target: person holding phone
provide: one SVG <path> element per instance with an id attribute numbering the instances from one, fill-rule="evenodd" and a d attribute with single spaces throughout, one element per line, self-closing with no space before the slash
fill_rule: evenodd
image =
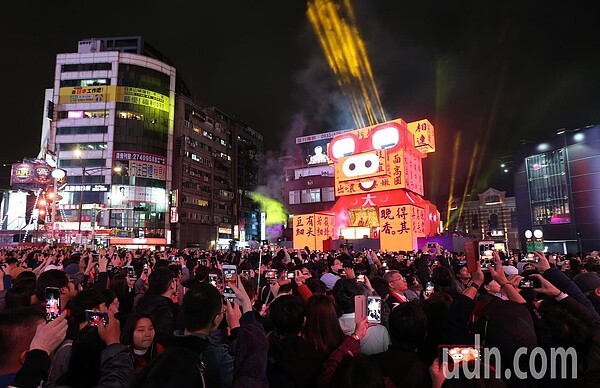
<path id="1" fill-rule="evenodd" d="M 355 297 L 359 295 L 363 295 L 360 288 L 355 280 L 351 279 L 340 279 L 335 285 L 332 294 L 338 308 L 341 309 L 342 313 L 338 320 L 344 334 L 351 335 L 355 329 L 356 323 L 355 319 L 357 315 L 362 316 L 367 315 L 368 304 L 364 305 L 366 311 L 355 311 Z M 379 353 L 387 350 L 390 343 L 389 335 L 385 326 L 381 325 L 381 305 L 379 305 L 379 322 L 370 325 L 360 343 L 361 351 L 367 355 Z M 381 304 L 381 297 L 378 302 Z"/>
<path id="2" fill-rule="evenodd" d="M 172 297 L 177 291 L 177 279 L 171 268 L 163 267 L 154 270 L 150 275 L 148 281 L 148 289 L 145 294 L 139 301 L 135 309 L 135 313 L 147 313 L 153 316 L 155 327 L 157 340 L 164 343 L 171 337 L 175 327 L 175 322 L 179 312 L 179 306 L 173 302 Z"/>

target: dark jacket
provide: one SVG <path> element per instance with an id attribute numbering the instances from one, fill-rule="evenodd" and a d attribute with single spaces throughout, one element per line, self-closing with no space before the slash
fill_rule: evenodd
<path id="1" fill-rule="evenodd" d="M 587 308 L 596 319 L 600 320 L 600 316 L 592 304 L 592 302 L 584 295 L 576 284 L 566 275 L 561 271 L 556 268 L 550 268 L 543 273 L 543 277 L 549 281 L 561 291 L 567 294 Z"/>
<path id="2" fill-rule="evenodd" d="M 127 347 L 121 344 L 114 344 L 107 347 L 102 351 L 101 360 L 101 377 L 97 387 L 116 388 L 122 387 L 127 388 L 131 384 L 133 377 L 133 364 Z M 50 363 L 50 358 L 46 352 L 41 350 L 33 350 L 28 352 L 24 363 L 22 367 L 19 371 L 12 385 L 22 388 L 37 387 L 47 379 Z M 44 387 L 60 387 L 59 385 L 49 384 L 45 384 Z"/>
<path id="3" fill-rule="evenodd" d="M 302 337 L 293 335 L 281 338 L 275 335 L 271 335 L 271 343 L 269 347 L 267 373 L 269 381 L 270 387 L 275 388 L 284 388 L 289 387 L 293 388 L 310 387 L 315 387 L 323 362 L 327 359 L 327 353 L 317 351 L 305 341 Z"/>
<path id="4" fill-rule="evenodd" d="M 419 357 L 417 353 L 413 351 L 407 351 L 399 349 L 391 344 L 385 352 L 369 356 L 380 368 L 384 376 L 391 378 L 395 385 L 399 387 L 418 387 L 429 388 L 432 384 L 428 369 L 429 365 L 425 364 Z"/>
<path id="5" fill-rule="evenodd" d="M 268 345 L 265 332 L 255 318 L 253 312 L 246 312 L 240 319 L 240 327 L 235 329 L 236 339 L 230 342 L 220 333 L 215 333 L 208 335 L 197 333 L 186 335 L 179 331 L 175 331 L 175 336 L 167 343 L 165 347 L 183 347 L 191 350 L 199 354 L 201 360 L 206 366 L 204 374 L 207 387 L 268 387 L 266 375 Z"/>
<path id="6" fill-rule="evenodd" d="M 160 343 L 165 343 L 171 338 L 175 329 L 175 324 L 179 309 L 178 305 L 168 298 L 160 295 L 151 295 L 145 294 L 139 301 L 136 307 L 136 312 L 140 313 L 141 312 L 150 314 L 153 318 L 154 327 L 156 334 L 156 341 Z"/>

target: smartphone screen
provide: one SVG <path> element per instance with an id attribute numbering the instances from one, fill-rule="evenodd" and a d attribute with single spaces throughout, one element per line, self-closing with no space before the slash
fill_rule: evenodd
<path id="1" fill-rule="evenodd" d="M 381 297 L 377 296 L 367 296 L 367 323 L 381 323 Z"/>
<path id="2" fill-rule="evenodd" d="M 425 296 L 429 297 L 434 291 L 434 283 L 430 281 L 428 281 L 427 283 L 426 281 L 424 292 Z"/>
<path id="3" fill-rule="evenodd" d="M 482 269 L 486 269 L 490 265 L 495 266 L 494 261 L 493 253 L 494 247 L 494 241 L 482 241 L 478 243 L 479 249 L 479 254 L 480 264 Z"/>
<path id="4" fill-rule="evenodd" d="M 136 279 L 136 276 L 134 271 L 134 267 L 130 266 L 129 266 L 125 268 L 127 268 L 127 274 L 128 278 L 132 279 L 132 280 Z"/>
<path id="5" fill-rule="evenodd" d="M 218 276 L 217 274 L 208 274 L 209 283 L 215 287 L 217 288 L 217 284 Z"/>
<path id="6" fill-rule="evenodd" d="M 230 286 L 233 285 L 237 287 L 238 282 L 237 275 L 237 270 L 236 266 L 232 265 L 223 265 L 223 274 L 224 284 L 223 295 L 228 298 L 234 298 L 235 294 L 233 290 Z"/>
<path id="7" fill-rule="evenodd" d="M 357 275 L 357 282 L 365 283 L 365 276 L 364 274 L 361 274 Z"/>
<path id="8" fill-rule="evenodd" d="M 449 370 L 453 369 L 454 365 L 458 364 L 462 362 L 472 362 L 480 360 L 480 353 L 479 349 L 462 345 L 439 345 L 440 356 L 440 362 L 444 362 L 448 364 Z"/>
<path id="9" fill-rule="evenodd" d="M 60 298 L 60 289 L 53 287 L 45 287 L 45 303 L 46 317 L 46 321 L 49 322 L 59 317 L 61 311 Z"/>
<path id="10" fill-rule="evenodd" d="M 355 322 L 359 322 L 365 317 L 367 312 L 366 301 L 366 297 L 363 295 L 357 295 L 354 297 L 355 315 Z"/>
<path id="11" fill-rule="evenodd" d="M 295 274 L 294 271 L 288 271 L 287 274 L 287 279 L 293 279 L 295 278 Z"/>
<path id="12" fill-rule="evenodd" d="M 278 276 L 277 270 L 267 270 L 265 274 L 265 278 L 269 283 L 273 283 L 277 280 L 277 276 Z"/>
<path id="13" fill-rule="evenodd" d="M 104 313 L 92 310 L 85 310 L 86 318 L 88 325 L 93 326 L 98 326 L 101 321 L 104 326 L 107 326 L 109 320 L 108 315 L 107 313 Z"/>
<path id="14" fill-rule="evenodd" d="M 529 252 L 524 255 L 523 256 L 521 261 L 524 262 L 532 262 L 536 263 L 539 262 L 539 258 L 536 254 L 532 252 Z"/>
<path id="15" fill-rule="evenodd" d="M 541 288 L 541 284 L 539 280 L 535 278 L 525 278 L 521 279 L 518 285 L 518 288 L 522 289 L 526 289 Z"/>

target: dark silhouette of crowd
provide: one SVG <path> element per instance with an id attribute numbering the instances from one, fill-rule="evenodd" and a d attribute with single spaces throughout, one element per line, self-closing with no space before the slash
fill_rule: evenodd
<path id="1" fill-rule="evenodd" d="M 495 251 L 488 266 L 459 252 L 451 252 L 436 244 L 412 252 L 354 251 L 345 246 L 331 252 L 290 248 L 226 250 L 168 249 L 161 251 L 110 248 L 95 251 L 49 246 L 0 249 L 0 387 L 391 387 L 545 387 L 600 386 L 600 259 L 597 250 L 583 255 L 535 252 L 529 257 L 519 252 L 509 255 Z M 576 360 L 557 365 L 554 373 L 531 373 L 551 363 L 555 348 L 576 351 Z M 483 356 L 494 348 L 502 361 L 501 371 Z M 465 365 L 486 372 L 481 375 L 468 375 Z M 537 353 L 537 357 L 519 356 Z"/>

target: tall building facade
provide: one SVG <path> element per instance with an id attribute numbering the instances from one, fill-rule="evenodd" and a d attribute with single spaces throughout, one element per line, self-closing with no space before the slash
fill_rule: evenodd
<path id="1" fill-rule="evenodd" d="M 189 96 L 178 94 L 176 102 L 175 137 L 175 149 L 173 163 L 173 188 L 171 196 L 171 211 L 170 218 L 174 247 L 225 248 L 246 246 L 247 241 L 259 239 L 260 221 L 260 214 L 249 195 L 260 183 L 260 159 L 263 152 L 263 136 L 244 123 L 227 115 L 215 107 L 206 107 Z"/>
<path id="2" fill-rule="evenodd" d="M 55 217 L 56 235 L 64 242 L 72 242 L 76 235 L 83 235 L 84 243 L 95 237 L 114 245 L 146 247 L 164 246 L 170 243 L 168 216 L 168 197 L 172 187 L 173 134 L 175 106 L 176 70 L 162 54 L 144 42 L 141 37 L 87 39 L 79 41 L 77 53 L 57 54 L 53 95 L 53 119 L 47 139 L 41 139 L 47 150 L 58 154 L 58 166 L 67 171 L 68 183 L 63 192 Z"/>
<path id="3" fill-rule="evenodd" d="M 549 251 L 570 252 L 599 250 L 600 244 L 600 124 L 572 130 L 560 130 L 553 136 L 539 142 L 523 141 L 521 146 L 514 154 L 515 178 L 515 193 L 522 246 L 525 250 L 525 230 L 542 229 L 545 246 Z"/>

